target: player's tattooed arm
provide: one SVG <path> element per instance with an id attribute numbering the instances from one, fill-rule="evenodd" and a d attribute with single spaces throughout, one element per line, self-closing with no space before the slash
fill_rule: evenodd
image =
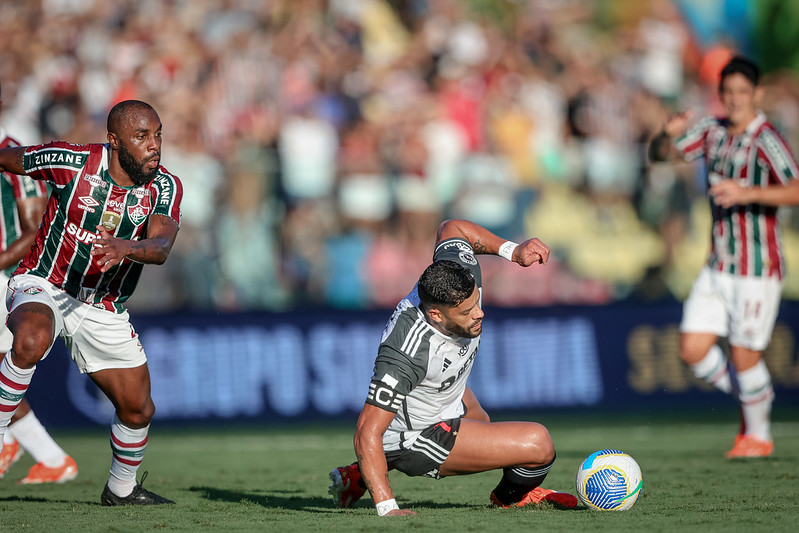
<path id="1" fill-rule="evenodd" d="M 470 243 L 473 249 L 475 254 L 488 254 L 493 253 L 488 250 L 487 246 L 483 244 L 479 238 Z"/>
<path id="2" fill-rule="evenodd" d="M 24 165 L 24 155 L 27 147 L 21 146 L 23 147 L 12 147 L 0 149 L 0 172 L 7 171 L 11 173 L 20 175 L 25 174 Z"/>

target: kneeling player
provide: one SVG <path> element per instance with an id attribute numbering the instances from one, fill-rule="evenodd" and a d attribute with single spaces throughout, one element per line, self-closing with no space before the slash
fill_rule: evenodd
<path id="1" fill-rule="evenodd" d="M 518 506 L 547 501 L 563 507 L 576 507 L 577 501 L 573 495 L 540 488 L 555 459 L 555 451 L 549 432 L 541 424 L 526 422 L 492 423 L 475 396 L 466 385 L 479 345 L 484 313 L 481 308 L 481 271 L 474 254 L 496 254 L 526 267 L 536 263 L 545 264 L 550 250 L 537 239 L 530 239 L 518 245 L 500 238 L 484 228 L 467 221 L 446 221 L 439 227 L 433 260 L 409 295 L 398 304 L 383 334 L 367 399 L 359 417 L 354 441 L 357 463 L 332 470 L 330 492 L 339 507 L 350 507 L 369 489 L 379 515 L 398 516 L 416 513 L 398 508 L 388 481 L 388 470 L 396 469 L 412 476 L 443 477 L 504 468 L 502 479 L 490 495 L 492 504 L 503 507 Z"/>

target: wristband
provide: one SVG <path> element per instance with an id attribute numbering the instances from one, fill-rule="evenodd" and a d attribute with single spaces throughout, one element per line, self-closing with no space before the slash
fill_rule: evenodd
<path id="1" fill-rule="evenodd" d="M 518 244 L 511 241 L 505 241 L 500 247 L 497 253 L 497 255 L 501 256 L 509 261 L 513 261 L 513 253 L 516 248 Z"/>
<path id="2" fill-rule="evenodd" d="M 376 508 L 379 516 L 384 516 L 393 510 L 398 510 L 399 508 L 397 504 L 395 499 L 390 499 L 376 504 Z"/>

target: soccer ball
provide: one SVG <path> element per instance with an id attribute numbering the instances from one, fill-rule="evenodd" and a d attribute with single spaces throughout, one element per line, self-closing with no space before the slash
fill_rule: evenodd
<path id="1" fill-rule="evenodd" d="M 591 509 L 605 511 L 613 510 L 621 511 L 630 509 L 636 501 L 640 494 L 643 486 L 641 470 L 636 461 L 629 455 L 619 450 L 613 449 L 605 449 L 590 454 L 581 464 L 576 475 L 576 485 L 578 496 L 582 503 Z"/>

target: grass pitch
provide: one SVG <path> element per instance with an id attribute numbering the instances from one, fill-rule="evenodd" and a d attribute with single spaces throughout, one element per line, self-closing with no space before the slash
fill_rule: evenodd
<path id="1" fill-rule="evenodd" d="M 644 491 L 633 508 L 625 512 L 595 512 L 582 507 L 567 511 L 550 508 L 500 510 L 488 506 L 488 495 L 500 476 L 495 472 L 436 480 L 408 477 L 393 471 L 390 477 L 400 507 L 414 509 L 419 516 L 404 518 L 378 518 L 368 495 L 351 510 L 334 510 L 327 492 L 329 470 L 353 459 L 351 438 L 355 423 L 335 426 L 261 427 L 176 430 L 154 425 L 143 468 L 150 472 L 144 486 L 177 502 L 176 506 L 105 508 L 98 503 L 110 462 L 107 429 L 54 436 L 77 461 L 80 472 L 77 480 L 61 485 L 17 486 L 33 461 L 26 454 L 0 482 L 0 530 L 29 531 L 273 531 L 290 532 L 331 531 L 361 532 L 374 531 L 608 531 L 703 531 L 796 531 L 799 525 L 799 421 L 793 410 L 774 414 L 775 455 L 768 459 L 727 461 L 723 457 L 737 429 L 733 413 L 713 419 L 643 416 L 579 417 L 569 413 L 536 417 L 550 428 L 559 456 L 544 486 L 573 492 L 576 467 L 589 453 L 604 448 L 620 448 L 633 456 L 643 469 Z"/>

